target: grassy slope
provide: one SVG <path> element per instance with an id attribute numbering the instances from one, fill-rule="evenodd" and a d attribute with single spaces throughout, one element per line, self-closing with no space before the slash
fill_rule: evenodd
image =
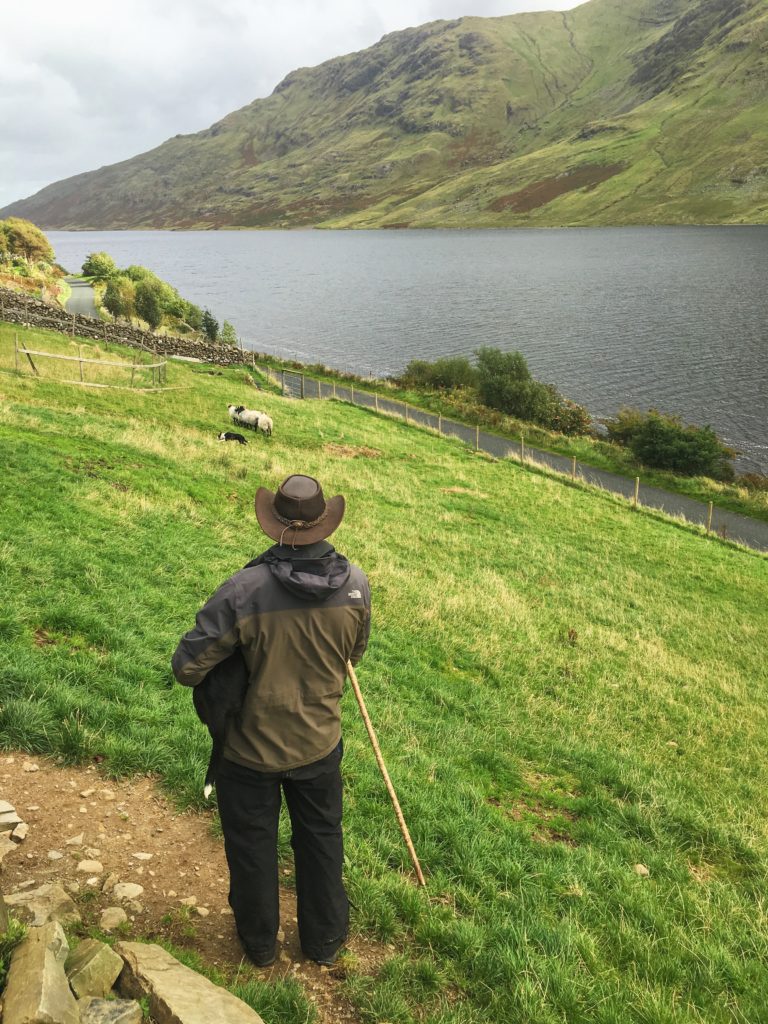
<path id="1" fill-rule="evenodd" d="M 254 489 L 297 469 L 321 476 L 329 492 L 347 495 L 349 513 L 335 540 L 370 573 L 375 603 L 372 643 L 359 675 L 430 884 L 425 896 L 408 881 L 408 861 L 352 699 L 345 698 L 348 881 L 359 927 L 396 943 L 397 953 L 376 979 L 352 974 L 348 983 L 366 1021 L 517 1024 L 758 1021 L 768 1000 L 768 929 L 764 901 L 768 856 L 764 627 L 768 582 L 765 560 L 631 510 L 626 504 L 475 455 L 462 447 L 347 406 L 259 396 L 277 424 L 273 439 L 253 438 L 247 449 L 218 444 L 227 402 L 255 397 L 237 372 L 208 377 L 200 367 L 174 365 L 168 381 L 190 389 L 159 395 L 93 391 L 0 373 L 0 455 L 4 469 L 0 561 L 0 734 L 4 746 L 56 752 L 76 761 L 104 753 L 108 772 L 157 771 L 181 802 L 197 803 L 208 744 L 185 691 L 170 684 L 169 655 L 206 595 L 263 546 L 251 511 Z M 380 458 L 342 458 L 327 443 L 376 447 Z M 650 867 L 647 881 L 632 872 L 637 861 Z"/>
<path id="2" fill-rule="evenodd" d="M 764 159 L 768 118 L 768 16 L 761 0 L 698 0 L 593 0 L 571 11 L 439 22 L 391 34 L 369 49 L 289 74 L 269 98 L 257 100 L 197 135 L 179 136 L 132 160 L 54 184 L 12 210 L 49 227 L 247 227 L 316 224 L 335 227 L 422 226 L 483 226 L 638 223 L 765 222 L 768 217 L 768 189 Z M 559 191 L 563 175 L 576 170 L 588 176 L 559 196 L 510 203 L 507 199 L 532 186 Z M 595 166 L 616 171 L 608 180 L 589 179 Z"/>

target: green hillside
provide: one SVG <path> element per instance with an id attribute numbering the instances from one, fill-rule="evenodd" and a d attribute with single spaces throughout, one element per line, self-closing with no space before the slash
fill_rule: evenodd
<path id="1" fill-rule="evenodd" d="M 670 223 L 764 223 L 768 218 L 768 10 L 765 0 L 592 0 L 571 11 L 441 21 L 391 34 L 367 50 L 290 73 L 268 98 L 257 100 L 197 135 L 177 136 L 145 155 L 63 181 L 1 211 L 27 217 L 47 228 L 240 227 L 319 225 L 331 227 L 475 226 Z"/>
<path id="2" fill-rule="evenodd" d="M 343 985 L 364 1024 L 732 1024 L 762 1020 L 768 1000 L 768 924 L 764 911 L 768 863 L 768 779 L 765 647 L 766 559 L 640 512 L 605 494 L 580 489 L 352 406 L 283 399 L 265 389 L 257 397 L 276 422 L 272 439 L 254 436 L 247 447 L 217 443 L 229 402 L 257 403 L 242 370 L 210 375 L 204 366 L 171 364 L 166 394 L 92 390 L 0 369 L 0 451 L 3 497 L 0 507 L 0 746 L 54 752 L 71 762 L 101 761 L 105 773 L 156 773 L 182 804 L 198 805 L 209 743 L 185 689 L 171 685 L 169 656 L 204 598 L 265 545 L 252 512 L 253 491 L 294 471 L 317 474 L 330 494 L 346 494 L 348 511 L 335 543 L 370 574 L 374 604 L 372 642 L 358 674 L 429 883 L 426 893 L 412 885 L 409 862 L 351 694 L 344 702 L 347 869 L 356 933 L 388 943 L 385 963 L 371 975 L 351 961 Z M 0 367 L 12 365 L 12 331 L 0 329 Z M 40 349 L 73 342 L 40 335 Z"/>

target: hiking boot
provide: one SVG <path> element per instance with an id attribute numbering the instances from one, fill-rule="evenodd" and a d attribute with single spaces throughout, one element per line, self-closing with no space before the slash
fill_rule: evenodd
<path id="1" fill-rule="evenodd" d="M 254 965 L 260 968 L 264 968 L 269 966 L 275 961 L 276 955 L 276 947 L 273 945 L 271 949 L 259 951 L 250 946 L 243 938 L 239 931 L 238 933 L 239 940 L 246 956 Z"/>
<path id="2" fill-rule="evenodd" d="M 346 951 L 343 941 L 337 948 L 330 953 L 319 957 L 310 957 L 313 961 L 320 966 L 329 967 L 333 966 L 337 961 L 340 955 L 346 952 Z"/>

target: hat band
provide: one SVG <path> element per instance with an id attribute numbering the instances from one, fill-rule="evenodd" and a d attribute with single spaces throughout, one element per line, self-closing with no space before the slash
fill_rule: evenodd
<path id="1" fill-rule="evenodd" d="M 327 508 L 323 510 L 322 514 L 314 520 L 308 521 L 297 519 L 290 519 L 281 515 L 273 506 L 273 513 L 280 523 L 287 527 L 298 529 L 308 529 L 317 526 L 327 518 Z"/>

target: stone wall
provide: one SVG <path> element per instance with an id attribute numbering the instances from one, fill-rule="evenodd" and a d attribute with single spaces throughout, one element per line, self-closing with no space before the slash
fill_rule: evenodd
<path id="1" fill-rule="evenodd" d="M 194 338 L 155 334 L 125 324 L 109 323 L 78 314 L 69 314 L 60 307 L 0 287 L 0 321 L 47 329 L 96 340 L 118 343 L 168 356 L 176 355 L 226 366 L 235 365 L 251 365 L 253 358 L 252 353 Z"/>

